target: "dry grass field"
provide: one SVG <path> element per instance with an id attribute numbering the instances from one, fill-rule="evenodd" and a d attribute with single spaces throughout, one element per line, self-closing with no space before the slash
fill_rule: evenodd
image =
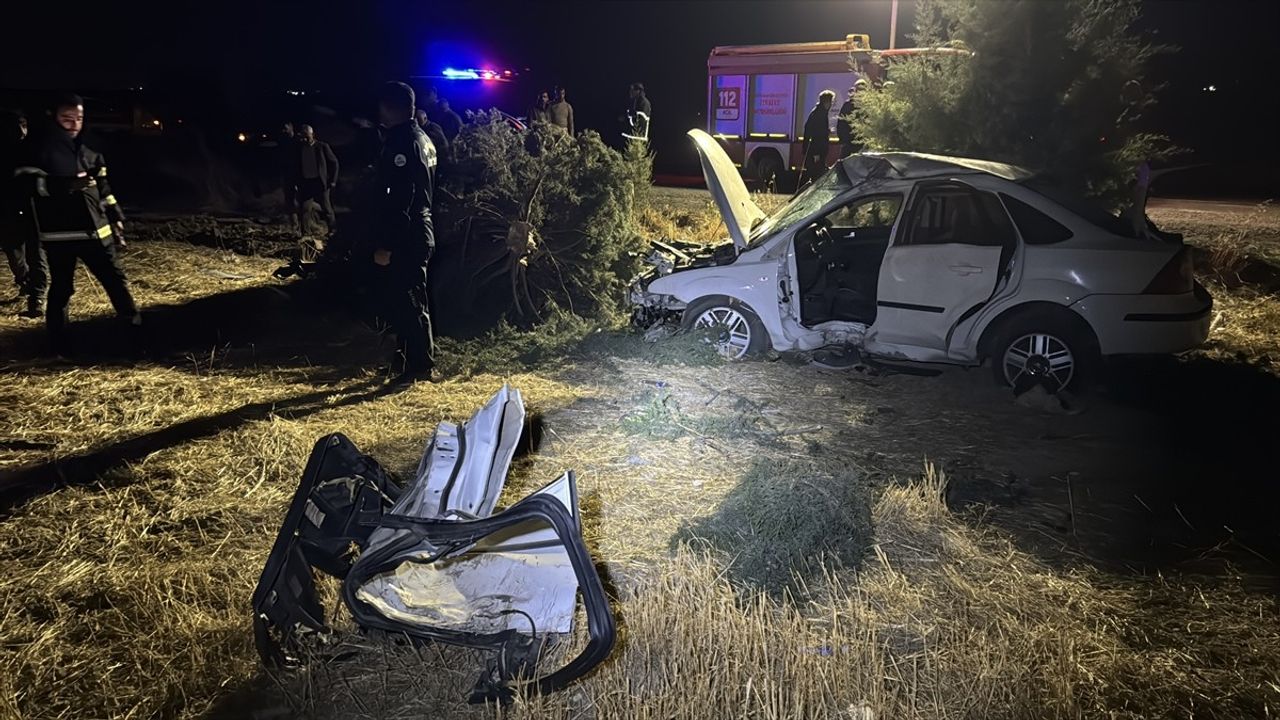
<path id="1" fill-rule="evenodd" d="M 103 357 L 69 364 L 38 356 L 39 325 L 0 316 L 0 477 L 7 500 L 0 526 L 0 718 L 403 717 L 722 718 L 1019 718 L 1274 717 L 1280 708 L 1280 616 L 1269 468 L 1261 422 L 1224 411 L 1243 393 L 1268 414 L 1280 379 L 1280 303 L 1270 279 L 1280 235 L 1273 212 L 1154 216 L 1199 247 L 1200 273 L 1217 297 L 1212 342 L 1194 357 L 1128 370 L 1078 416 L 1050 415 L 1017 405 L 982 372 L 949 371 L 935 377 L 823 370 L 795 358 L 725 365 L 694 344 L 645 344 L 634 336 L 564 320 L 538 338 L 504 329 L 477 340 L 441 342 L 444 381 L 386 395 L 377 369 L 393 346 L 371 328 L 268 275 L 278 261 L 250 253 L 253 228 L 229 228 L 221 241 L 194 244 L 167 223 L 134 244 L 125 262 L 161 347 L 146 360 Z M 562 694 L 518 699 L 506 709 L 465 705 L 475 660 L 446 648 L 416 648 L 361 635 L 338 612 L 336 638 L 356 650 L 352 660 L 267 675 L 254 652 L 248 600 L 314 440 L 339 430 L 395 472 L 409 473 L 437 421 L 466 419 L 504 380 L 519 388 L 544 428 L 541 446 L 516 462 L 501 507 L 571 468 L 579 473 L 586 540 L 610 589 L 621 632 L 612 657 Z M 659 194 L 645 219 L 655 234 L 704 240 L 719 233 L 705 196 Z M 83 273 L 73 307 L 83 337 L 111 348 L 106 297 Z"/>

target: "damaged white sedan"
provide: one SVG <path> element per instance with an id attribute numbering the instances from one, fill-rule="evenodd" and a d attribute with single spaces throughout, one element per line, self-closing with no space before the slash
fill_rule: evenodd
<path id="1" fill-rule="evenodd" d="M 871 358 L 969 365 L 991 362 L 997 382 L 1017 386 L 1036 382 L 1053 391 L 1082 383 L 1102 355 L 1176 353 L 1200 346 L 1208 334 L 1213 299 L 1193 278 L 1190 252 L 1179 236 L 1156 230 L 1138 208 L 1136 224 L 1066 199 L 1051 199 L 1027 170 L 1001 163 L 912 153 L 857 154 L 844 159 L 771 216 L 756 206 L 732 163 L 710 134 L 695 129 L 689 132 L 701 156 L 706 181 L 733 241 L 706 258 L 672 258 L 659 251 L 651 260 L 656 269 L 632 288 L 631 299 L 637 323 L 681 322 L 686 328 L 715 328 L 721 352 L 732 359 L 763 352 L 845 347 Z"/>

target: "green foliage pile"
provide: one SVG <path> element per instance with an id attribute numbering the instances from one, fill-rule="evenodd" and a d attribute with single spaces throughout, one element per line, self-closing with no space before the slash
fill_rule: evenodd
<path id="1" fill-rule="evenodd" d="M 651 158 L 643 148 L 633 147 L 624 152 L 608 147 L 597 132 L 587 130 L 573 138 L 558 127 L 541 124 L 527 130 L 517 130 L 495 111 L 470 123 L 451 147 L 451 162 L 442 174 L 444 232 L 457 234 L 468 228 L 486 233 L 490 247 L 508 247 L 509 231 L 514 223 L 527 223 L 532 232 L 532 244 L 503 255 L 528 288 L 527 296 L 520 286 L 513 315 L 519 322 L 541 319 L 542 309 L 552 303 L 578 316 L 596 319 L 614 318 L 621 309 L 627 283 L 636 275 L 644 246 L 637 224 L 638 209 L 650 183 Z M 520 305 L 526 297 L 532 307 Z"/>
<path id="2" fill-rule="evenodd" d="M 1046 173 L 1066 189 L 1119 202 L 1139 163 L 1167 158 L 1174 150 L 1166 137 L 1142 130 L 1142 116 L 1154 105 L 1156 88 L 1145 82 L 1145 68 L 1153 56 L 1171 49 L 1153 44 L 1131 31 L 1139 12 L 1139 0 L 1064 0 L 1058 1 L 920 0 L 914 44 L 923 47 L 958 46 L 972 51 L 972 56 L 915 55 L 894 62 L 889 69 L 890 86 L 861 94 L 853 121 L 855 131 L 871 150 L 907 150 L 984 158 L 1026 166 Z"/>

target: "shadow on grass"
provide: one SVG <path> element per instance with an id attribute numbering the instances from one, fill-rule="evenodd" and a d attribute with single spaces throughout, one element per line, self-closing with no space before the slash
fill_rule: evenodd
<path id="1" fill-rule="evenodd" d="M 979 465 L 969 471 L 943 458 L 949 481 L 947 502 L 955 509 L 977 506 L 996 510 L 986 518 L 1017 537 L 1021 547 L 1050 562 L 1084 563 L 1119 574 L 1178 573 L 1198 575 L 1248 575 L 1251 587 L 1280 589 L 1280 535 L 1275 518 L 1280 502 L 1280 483 L 1276 482 L 1274 414 L 1280 405 L 1280 379 L 1260 367 L 1203 358 L 1125 358 L 1111 363 L 1104 383 L 1084 415 L 1055 422 L 1056 435 L 1009 437 L 1007 452 L 1020 452 L 1031 472 L 999 476 Z M 1042 453 L 1058 464 L 1037 466 L 1032 459 Z"/>
<path id="2" fill-rule="evenodd" d="M 374 379 L 337 389 L 330 388 L 284 400 L 251 404 L 226 412 L 185 421 L 90 452 L 0 472 L 0 513 L 4 513 L 28 499 L 67 486 L 88 485 L 100 482 L 107 487 L 132 483 L 132 474 L 112 472 L 125 464 L 145 457 L 152 453 L 229 430 L 274 415 L 289 419 L 302 418 L 324 410 L 355 405 L 393 392 Z M 330 399 L 344 393 L 336 402 Z"/>
<path id="3" fill-rule="evenodd" d="M 386 360 L 395 346 L 359 319 L 358 306 L 349 298 L 335 296 L 332 287 L 318 282 L 298 282 L 290 284 L 244 288 L 192 300 L 182 304 L 145 307 L 141 343 L 150 360 L 195 372 L 253 370 L 263 367 L 307 369 L 314 380 L 349 378 L 348 368 L 369 366 Z M 69 330 L 78 363 L 112 366 L 137 366 L 135 340 L 114 317 L 100 317 L 71 323 Z M 47 363 L 47 342 L 42 325 L 33 326 L 0 334 L 0 356 L 13 363 L 10 368 L 38 367 Z"/>
<path id="4" fill-rule="evenodd" d="M 849 468 L 810 461 L 759 459 L 728 493 L 714 514 L 685 523 L 672 540 L 673 545 L 683 542 L 695 547 L 705 547 L 726 559 L 726 575 L 736 586 L 778 594 L 785 589 L 802 594 L 831 567 L 857 568 L 871 543 L 873 534 L 868 490 Z"/>

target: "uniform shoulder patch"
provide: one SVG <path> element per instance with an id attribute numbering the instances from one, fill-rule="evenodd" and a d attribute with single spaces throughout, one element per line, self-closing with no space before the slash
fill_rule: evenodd
<path id="1" fill-rule="evenodd" d="M 407 163 L 407 157 L 403 154 L 396 154 L 393 159 L 393 164 L 397 167 L 404 167 Z"/>

